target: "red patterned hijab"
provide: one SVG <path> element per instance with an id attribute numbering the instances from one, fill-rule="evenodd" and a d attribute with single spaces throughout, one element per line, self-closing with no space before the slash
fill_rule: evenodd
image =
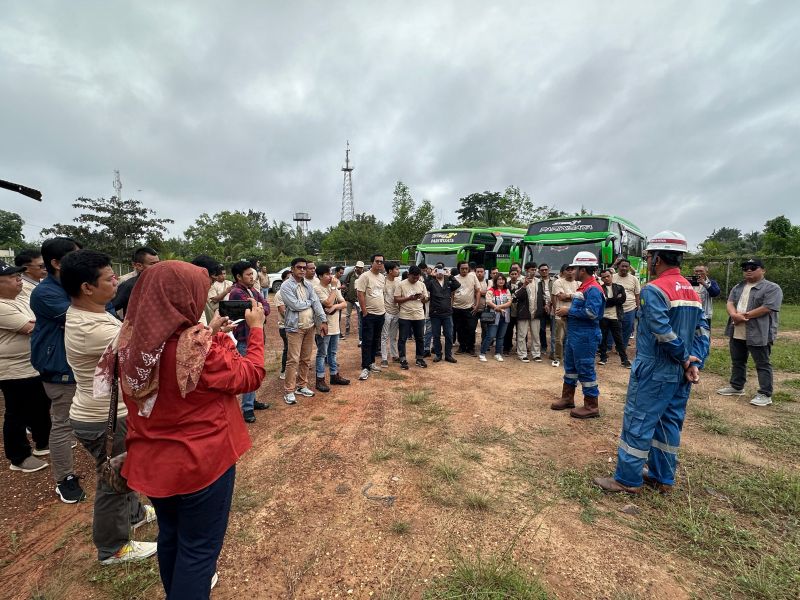
<path id="1" fill-rule="evenodd" d="M 142 272 L 132 292 L 124 322 L 117 340 L 106 351 L 100 361 L 95 376 L 95 393 L 110 393 L 115 355 L 118 354 L 120 383 L 122 391 L 136 402 L 142 416 L 149 417 L 158 395 L 160 358 L 167 340 L 176 333 L 180 333 L 177 345 L 177 379 L 180 392 L 183 397 L 196 388 L 212 339 L 211 330 L 198 323 L 204 309 L 210 284 L 207 271 L 189 263 L 178 261 L 162 261 Z"/>

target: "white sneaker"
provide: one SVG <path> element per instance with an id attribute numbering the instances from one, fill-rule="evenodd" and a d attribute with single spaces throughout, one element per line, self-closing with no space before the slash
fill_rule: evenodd
<path id="1" fill-rule="evenodd" d="M 297 389 L 295 393 L 307 397 L 313 397 L 316 393 L 307 387 L 301 387 Z"/>
<path id="2" fill-rule="evenodd" d="M 155 554 L 157 550 L 157 542 L 140 542 L 131 540 L 110 557 L 104 560 L 100 561 L 102 565 L 110 565 L 135 560 L 147 558 Z"/>
<path id="3" fill-rule="evenodd" d="M 11 464 L 9 468 L 13 471 L 21 471 L 25 473 L 32 473 L 48 467 L 48 463 L 37 458 L 31 455 L 27 457 L 18 465 Z"/>
<path id="4" fill-rule="evenodd" d="M 480 354 L 479 357 L 479 361 L 482 362 L 487 362 L 486 356 L 484 354 Z"/>
<path id="5" fill-rule="evenodd" d="M 35 449 L 35 447 L 32 451 L 33 456 L 41 457 L 42 456 L 46 456 L 50 454 L 49 446 L 41 449 Z"/>
<path id="6" fill-rule="evenodd" d="M 555 367 L 559 367 L 560 365 L 560 361 L 558 360 L 553 360 L 551 363 L 552 366 Z"/>
<path id="7" fill-rule="evenodd" d="M 496 353 L 495 358 L 498 362 L 503 362 L 504 360 L 503 356 L 499 354 L 497 354 Z"/>
<path id="8" fill-rule="evenodd" d="M 132 525 L 132 529 L 136 529 L 141 526 L 154 521 L 157 519 L 156 512 L 153 506 L 144 504 L 142 505 L 145 514 L 144 518 L 137 523 Z"/>
<path id="9" fill-rule="evenodd" d="M 286 376 L 286 375 L 285 371 L 281 371 L 279 377 L 280 380 L 285 380 Z"/>
<path id="10" fill-rule="evenodd" d="M 377 363 L 374 363 L 370 365 L 370 371 L 375 372 L 381 372 L 382 369 L 381 368 Z"/>
<path id="11" fill-rule="evenodd" d="M 530 361 L 530 359 L 526 356 L 522 358 L 521 357 L 521 362 L 525 363 L 529 363 Z"/>
<path id="12" fill-rule="evenodd" d="M 295 394 L 290 392 L 291 393 L 288 393 L 284 394 L 284 399 L 285 403 L 289 405 L 293 405 L 297 403 L 297 402 Z"/>
<path id="13" fill-rule="evenodd" d="M 730 386 L 728 386 L 717 390 L 717 395 L 728 396 L 741 396 L 745 393 L 743 389 L 739 390 Z"/>
<path id="14" fill-rule="evenodd" d="M 750 404 L 756 406 L 767 406 L 772 404 L 772 400 L 771 397 L 763 395 L 764 394 L 757 393 L 754 398 L 750 400 Z"/>
<path id="15" fill-rule="evenodd" d="M 364 370 L 363 368 L 359 376 L 359 380 L 366 380 L 368 379 L 370 374 L 370 370 L 366 368 Z"/>

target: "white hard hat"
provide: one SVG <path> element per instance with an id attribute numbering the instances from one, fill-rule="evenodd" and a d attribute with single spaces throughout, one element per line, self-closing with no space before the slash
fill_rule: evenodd
<path id="1" fill-rule="evenodd" d="M 656 234 L 649 240 L 645 251 L 655 251 L 660 250 L 678 252 L 684 253 L 688 252 L 688 245 L 685 236 L 675 231 L 669 230 L 665 230 Z"/>
<path id="2" fill-rule="evenodd" d="M 598 262 L 596 256 L 592 252 L 584 251 L 579 251 L 575 256 L 570 266 L 573 267 L 598 267 Z"/>

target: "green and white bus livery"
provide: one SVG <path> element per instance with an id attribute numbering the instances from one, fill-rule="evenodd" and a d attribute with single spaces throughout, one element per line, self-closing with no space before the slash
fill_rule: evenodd
<path id="1" fill-rule="evenodd" d="M 468 261 L 484 265 L 488 270 L 496 266 L 501 272 L 508 273 L 511 263 L 510 248 L 522 241 L 526 230 L 521 228 L 500 227 L 472 228 L 440 229 L 427 232 L 419 244 L 404 247 L 402 254 L 402 263 L 412 264 L 425 263 L 430 267 L 441 261 L 448 268 L 454 268 L 459 261 Z"/>

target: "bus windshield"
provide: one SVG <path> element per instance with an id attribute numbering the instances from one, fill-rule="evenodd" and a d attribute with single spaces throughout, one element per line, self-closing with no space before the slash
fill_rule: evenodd
<path id="1" fill-rule="evenodd" d="M 538 265 L 545 263 L 550 266 L 551 272 L 557 273 L 563 264 L 570 264 L 573 260 L 576 254 L 581 251 L 588 251 L 593 253 L 597 257 L 599 256 L 600 248 L 599 242 L 586 242 L 581 244 L 559 245 L 531 244 L 526 246 L 523 263 L 534 261 Z"/>
<path id="2" fill-rule="evenodd" d="M 456 267 L 457 259 L 457 255 L 455 252 L 445 253 L 423 252 L 421 250 L 418 254 L 417 264 L 424 261 L 428 267 L 433 267 L 437 262 L 442 262 L 446 268 L 451 268 Z"/>

